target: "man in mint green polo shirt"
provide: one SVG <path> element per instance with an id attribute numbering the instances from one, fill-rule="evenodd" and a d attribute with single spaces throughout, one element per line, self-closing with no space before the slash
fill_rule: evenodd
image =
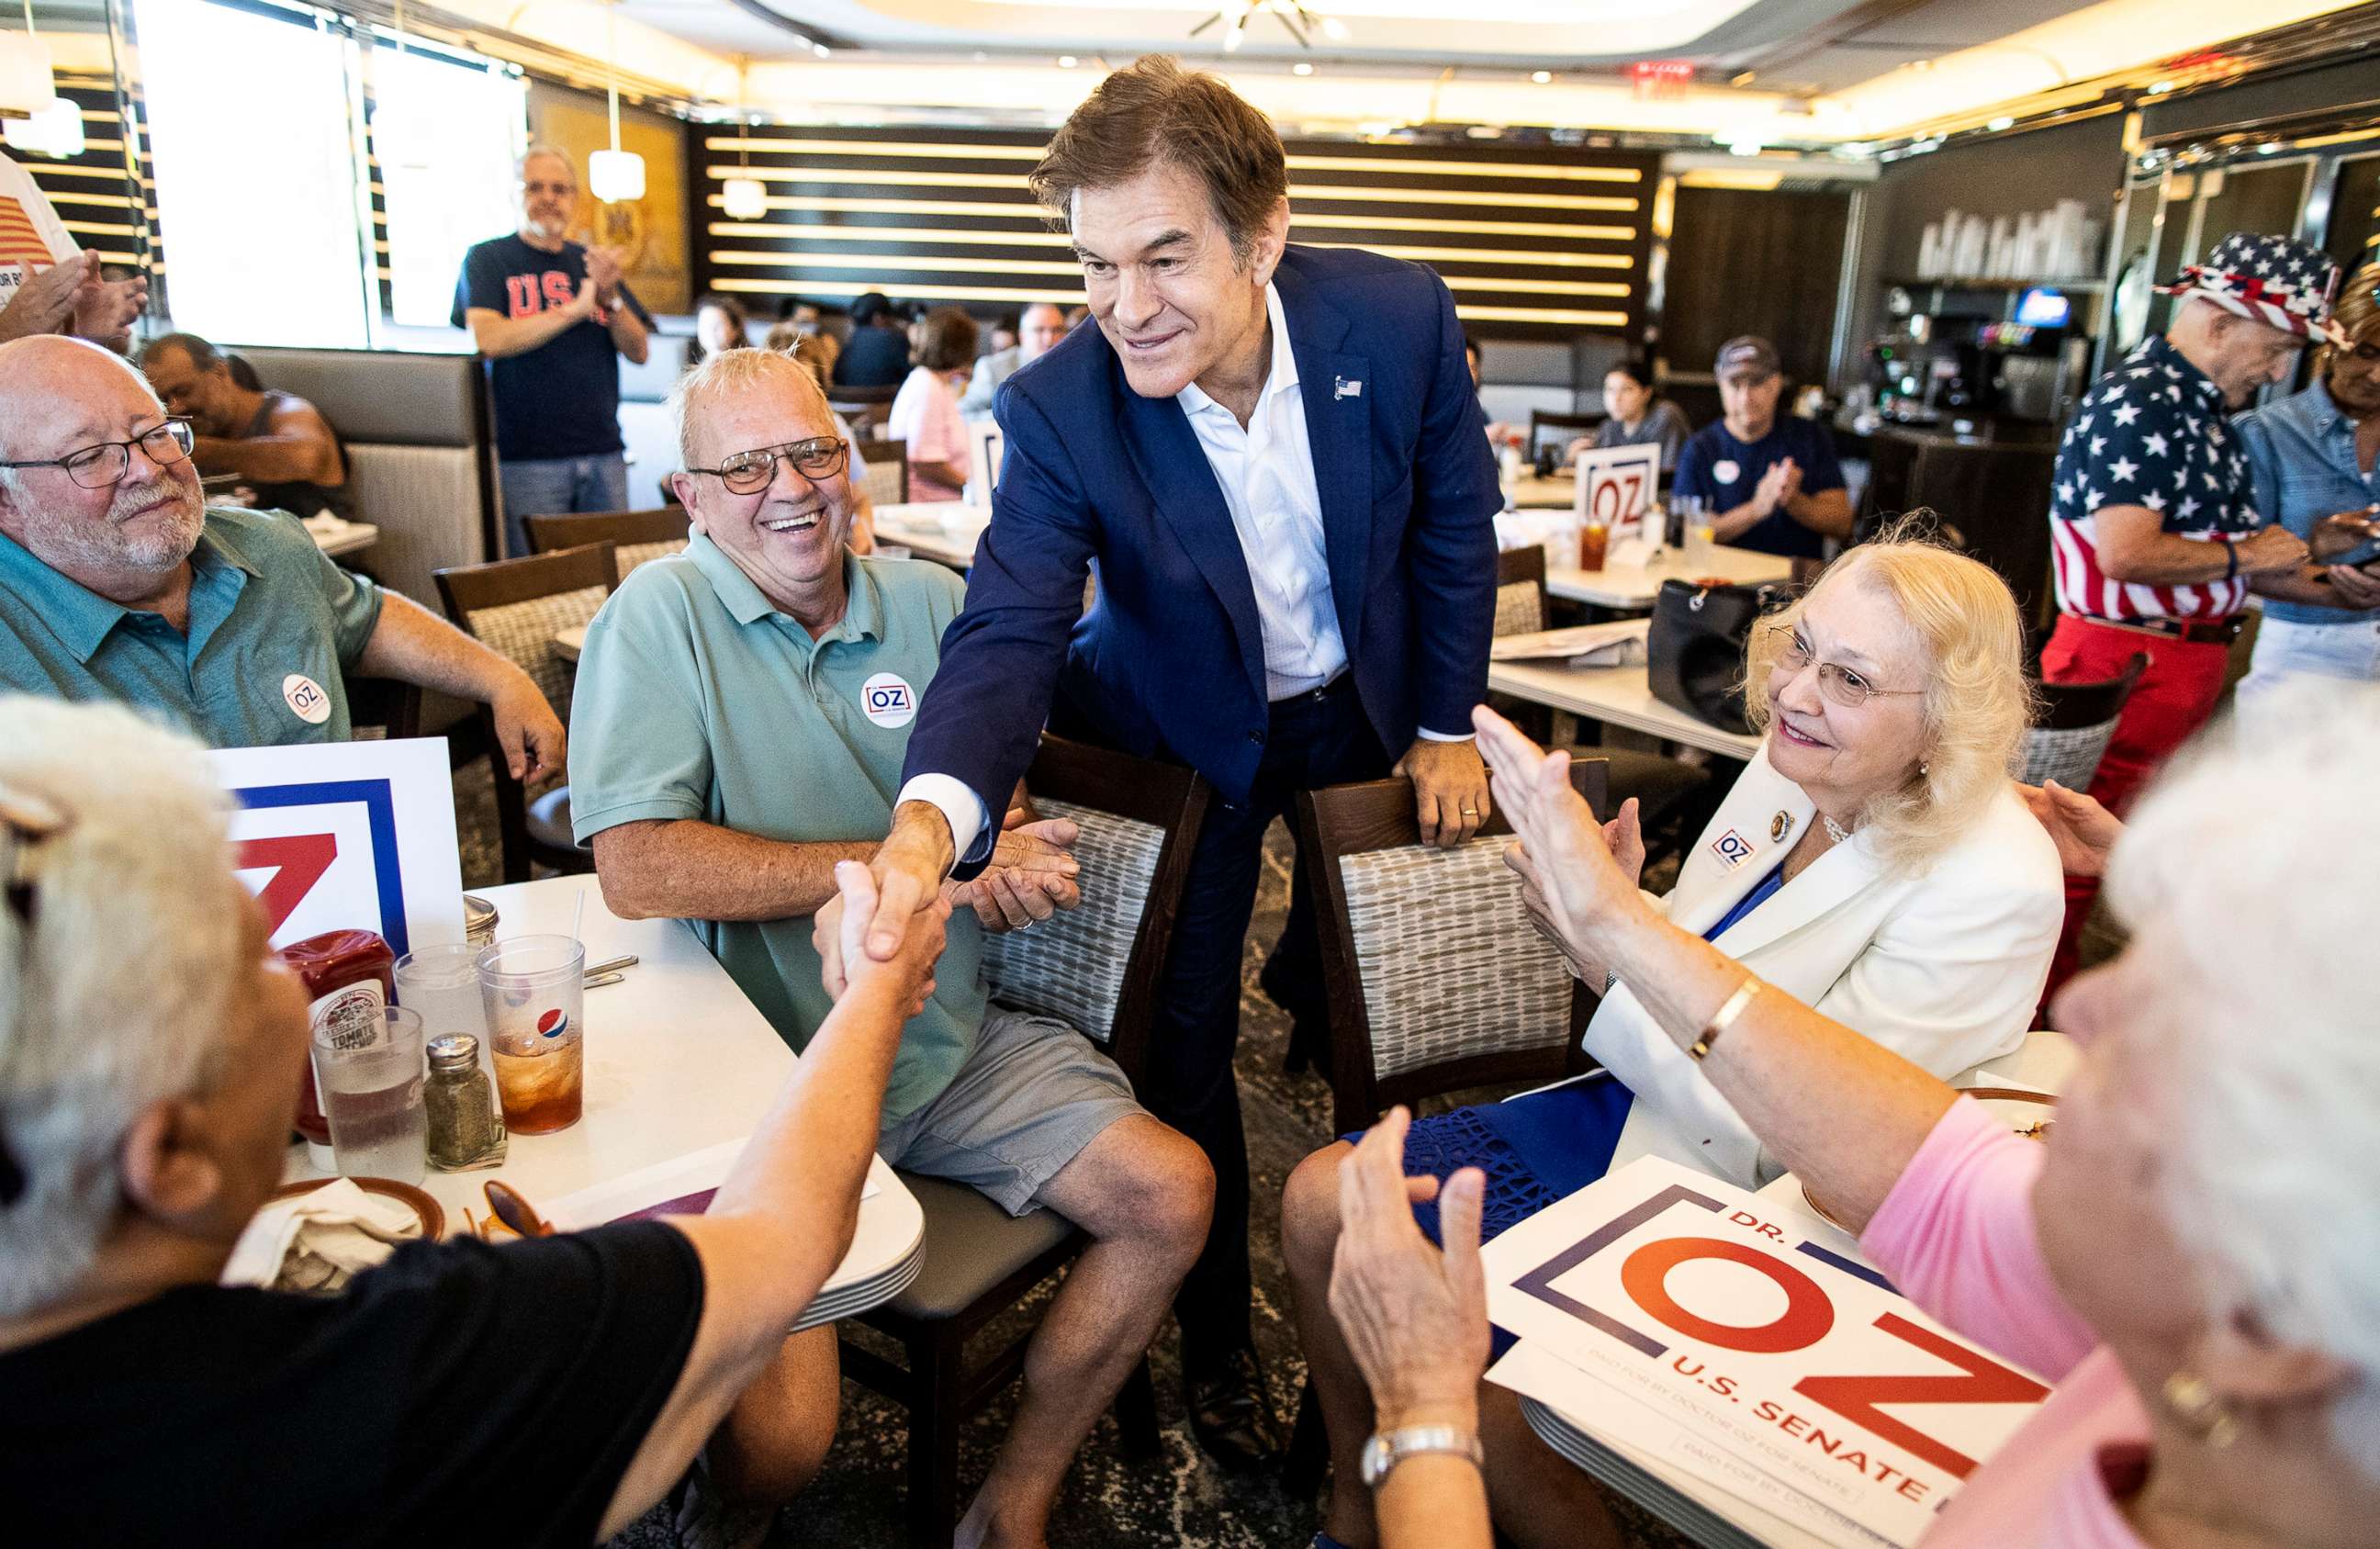
<path id="1" fill-rule="evenodd" d="M 575 835 L 592 848 L 607 904 L 622 916 L 686 918 L 789 1044 L 803 1047 L 835 998 L 812 940 L 812 915 L 835 893 L 834 865 L 872 855 L 888 830 L 911 723 L 965 591 L 954 575 L 927 563 L 858 558 L 846 549 L 856 497 L 830 408 L 808 371 L 787 356 L 742 348 L 710 356 L 673 393 L 686 471 L 672 476 L 696 532 L 683 554 L 638 566 L 589 626 L 574 694 Z M 905 1026 L 885 1097 L 879 1152 L 897 1167 L 972 1185 L 1014 1215 L 1052 1208 L 1094 1238 L 1050 1307 L 1026 1360 L 1026 1387 L 1005 1446 L 958 1533 L 959 1543 L 1039 1543 L 1057 1486 L 1081 1441 L 1137 1361 L 1207 1230 L 1213 1176 L 1197 1147 L 1140 1109 L 1113 1063 L 1062 1024 L 989 1007 L 980 968 L 983 923 L 1024 927 L 1073 900 L 1072 824 L 1022 821 L 1002 841 L 990 882 L 964 885 L 931 996 Z M 816 1469 L 832 1431 L 838 1361 L 831 1329 L 795 1336 L 714 1437 L 708 1477 L 742 1509 L 761 1509 L 792 1495 Z"/>
<path id="2" fill-rule="evenodd" d="M 407 599 L 339 569 L 288 514 L 204 506 L 187 423 L 168 418 L 143 378 L 117 357 L 80 340 L 43 335 L 0 345 L 0 687 L 67 698 L 129 703 L 222 748 L 346 740 L 351 731 L 343 678 L 348 672 L 406 681 L 489 703 L 514 772 L 529 779 L 563 766 L 564 730 L 533 681 L 516 666 Z"/>

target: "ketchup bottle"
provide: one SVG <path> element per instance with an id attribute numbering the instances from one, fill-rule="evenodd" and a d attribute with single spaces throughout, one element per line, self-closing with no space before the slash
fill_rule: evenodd
<path id="1" fill-rule="evenodd" d="M 311 1145 L 321 1149 L 315 1160 L 327 1166 L 332 1136 L 320 1099 L 310 1055 L 313 1037 L 326 1024 L 336 1025 L 351 1020 L 378 1017 L 394 998 L 394 953 L 381 935 L 363 929 L 338 929 L 291 943 L 279 950 L 279 956 L 305 986 L 309 998 L 309 1058 L 294 1125 Z"/>

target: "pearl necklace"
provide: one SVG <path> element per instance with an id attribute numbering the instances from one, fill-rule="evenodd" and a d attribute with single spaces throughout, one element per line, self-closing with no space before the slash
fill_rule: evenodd
<path id="1" fill-rule="evenodd" d="M 1830 816 L 1821 812 L 1820 816 L 1823 826 L 1831 842 L 1838 844 L 1845 842 L 1850 837 L 1850 832 L 1833 819 Z"/>

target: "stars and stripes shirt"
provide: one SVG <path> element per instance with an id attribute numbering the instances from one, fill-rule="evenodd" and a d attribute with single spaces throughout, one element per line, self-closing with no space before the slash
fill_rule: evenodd
<path id="1" fill-rule="evenodd" d="M 2161 587 L 2116 581 L 2105 574 L 2098 562 L 2095 519 L 2103 507 L 2135 506 L 2156 512 L 2168 534 L 2213 542 L 2245 537 L 2261 527 L 2244 442 L 2226 422 L 2226 405 L 2219 388 L 2161 336 L 2153 335 L 2090 388 L 2064 434 L 2056 465 L 2051 509 L 2055 586 L 2060 610 L 2084 617 L 2117 622 L 2151 618 L 2220 621 L 2238 611 L 2246 602 L 2245 579 Z"/>

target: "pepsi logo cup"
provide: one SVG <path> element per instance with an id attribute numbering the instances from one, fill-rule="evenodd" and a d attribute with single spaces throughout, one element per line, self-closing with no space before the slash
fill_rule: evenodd
<path id="1" fill-rule="evenodd" d="M 477 963 L 498 1093 L 507 1128 L 515 1135 L 538 1135 L 566 1129 L 579 1120 L 584 1104 L 583 943 L 565 935 L 516 936 L 481 950 Z"/>

